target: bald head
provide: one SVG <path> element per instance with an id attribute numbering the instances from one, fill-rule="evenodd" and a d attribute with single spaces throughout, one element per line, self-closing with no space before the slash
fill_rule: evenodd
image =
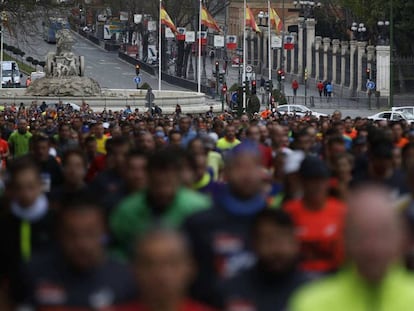
<path id="1" fill-rule="evenodd" d="M 163 229 L 156 229 L 144 235 L 138 242 L 136 246 L 137 255 L 135 262 L 135 268 L 136 276 L 139 286 L 142 300 L 150 305 L 161 302 L 168 304 L 159 308 L 164 310 L 168 310 L 172 307 L 168 305 L 172 301 L 178 301 L 186 295 L 186 291 L 193 278 L 194 270 L 188 246 L 185 237 L 176 231 Z"/>
<path id="2" fill-rule="evenodd" d="M 405 232 L 404 226 L 402 220 L 398 214 L 391 191 L 387 188 L 375 185 L 365 185 L 351 191 L 348 202 L 348 212 L 346 226 L 346 245 L 349 258 L 356 266 L 358 272 L 362 278 L 369 282 L 374 283 L 379 282 L 385 275 L 390 265 L 402 257 Z"/>

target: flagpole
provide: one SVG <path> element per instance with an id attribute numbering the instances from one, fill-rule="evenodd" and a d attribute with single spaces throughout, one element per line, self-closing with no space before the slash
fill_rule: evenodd
<path id="1" fill-rule="evenodd" d="M 271 22 L 270 18 L 271 14 L 271 2 L 272 1 L 268 0 L 268 17 L 269 15 L 268 22 L 268 63 L 269 71 L 268 80 L 271 81 L 272 79 L 272 57 L 271 52 L 272 54 L 271 43 Z"/>
<path id="2" fill-rule="evenodd" d="M 162 4 L 162 0 L 160 0 L 159 13 L 159 33 L 158 52 L 158 76 L 158 90 L 161 91 L 161 87 L 162 63 L 162 51 L 161 53 L 162 47 L 162 20 L 161 16 Z"/>
<path id="3" fill-rule="evenodd" d="M 197 71 L 198 77 L 198 93 L 201 93 L 201 57 L 202 39 L 201 35 L 202 17 L 202 0 L 200 0 L 199 3 L 199 16 L 198 35 L 198 73 Z"/>
<path id="4" fill-rule="evenodd" d="M 243 27 L 243 68 L 242 83 L 243 87 L 245 84 L 246 76 L 246 31 L 246 10 L 247 4 L 246 0 L 244 0 L 244 15 L 243 22 L 244 20 Z M 243 91 L 243 110 L 246 111 L 246 96 L 247 89 L 244 93 Z M 248 88 L 247 87 L 247 85 L 244 87 Z"/>

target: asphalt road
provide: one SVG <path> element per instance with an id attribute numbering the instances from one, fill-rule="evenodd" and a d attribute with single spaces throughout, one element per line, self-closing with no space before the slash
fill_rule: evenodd
<path id="1" fill-rule="evenodd" d="M 83 55 L 85 58 L 85 75 L 94 79 L 100 84 L 101 88 L 120 89 L 132 89 L 137 87 L 134 81 L 135 73 L 135 68 L 130 64 L 118 58 L 116 53 L 107 51 L 97 46 L 88 40 L 75 33 L 74 32 L 75 43 L 73 47 L 73 52 L 77 55 Z M 33 28 L 30 33 L 21 33 L 14 37 L 5 31 L 4 43 L 18 47 L 27 54 L 24 57 L 31 56 L 39 60 L 45 60 L 46 56 L 49 51 L 55 51 L 57 45 L 53 44 L 49 44 L 42 39 L 41 26 Z M 154 89 L 158 89 L 158 78 L 141 71 L 142 83 L 147 82 Z M 163 90 L 186 90 L 163 82 L 162 87 Z"/>

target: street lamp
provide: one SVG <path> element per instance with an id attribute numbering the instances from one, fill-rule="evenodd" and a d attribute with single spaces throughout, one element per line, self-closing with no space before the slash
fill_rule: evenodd
<path id="1" fill-rule="evenodd" d="M 367 32 L 367 29 L 364 23 L 362 23 L 352 22 L 350 30 L 351 30 L 353 35 L 352 39 L 356 39 L 360 41 L 364 41 L 366 32 Z"/>
<path id="2" fill-rule="evenodd" d="M 262 35 L 260 35 L 260 53 L 259 57 L 260 65 L 260 73 L 262 76 L 263 66 L 264 62 L 265 64 L 264 57 L 264 49 L 265 45 L 264 41 L 265 39 L 263 30 L 270 26 L 269 25 L 269 14 L 268 12 L 260 11 L 257 16 L 259 21 L 258 25 L 261 29 L 262 33 Z"/>
<path id="3" fill-rule="evenodd" d="M 384 20 L 381 20 L 377 22 L 378 30 L 379 30 L 378 41 L 378 45 L 389 45 L 389 38 L 388 33 L 387 31 L 390 25 L 390 23 L 388 20 L 382 21 Z"/>
<path id="4" fill-rule="evenodd" d="M 299 7 L 300 11 L 299 12 L 299 17 L 304 17 L 305 19 L 309 18 L 313 18 L 315 17 L 314 12 L 315 14 L 315 8 L 319 8 L 322 6 L 321 2 L 317 1 L 306 1 L 302 0 L 298 1 L 296 0 L 292 2 L 296 9 L 296 7 Z"/>

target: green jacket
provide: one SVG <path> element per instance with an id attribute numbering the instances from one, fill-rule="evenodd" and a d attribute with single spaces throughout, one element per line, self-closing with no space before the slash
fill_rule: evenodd
<path id="1" fill-rule="evenodd" d="M 292 311 L 394 311 L 407 311 L 414 310 L 414 277 L 402 267 L 397 265 L 391 268 L 379 286 L 373 286 L 368 284 L 361 279 L 354 268 L 348 268 L 340 272 L 336 275 L 307 285 L 298 291 L 291 299 L 289 310 Z"/>
<path id="2" fill-rule="evenodd" d="M 147 199 L 146 192 L 141 192 L 130 196 L 123 200 L 118 207 L 112 214 L 109 220 L 112 233 L 115 240 L 115 248 L 116 254 L 124 258 L 128 258 L 132 254 L 133 246 L 136 236 L 146 231 L 156 222 L 171 228 L 176 228 L 180 227 L 186 218 L 196 212 L 211 207 L 211 202 L 209 198 L 194 191 L 184 188 L 180 188 L 177 193 L 175 198 L 171 205 L 158 217 L 152 213 L 151 208 L 148 204 Z"/>

